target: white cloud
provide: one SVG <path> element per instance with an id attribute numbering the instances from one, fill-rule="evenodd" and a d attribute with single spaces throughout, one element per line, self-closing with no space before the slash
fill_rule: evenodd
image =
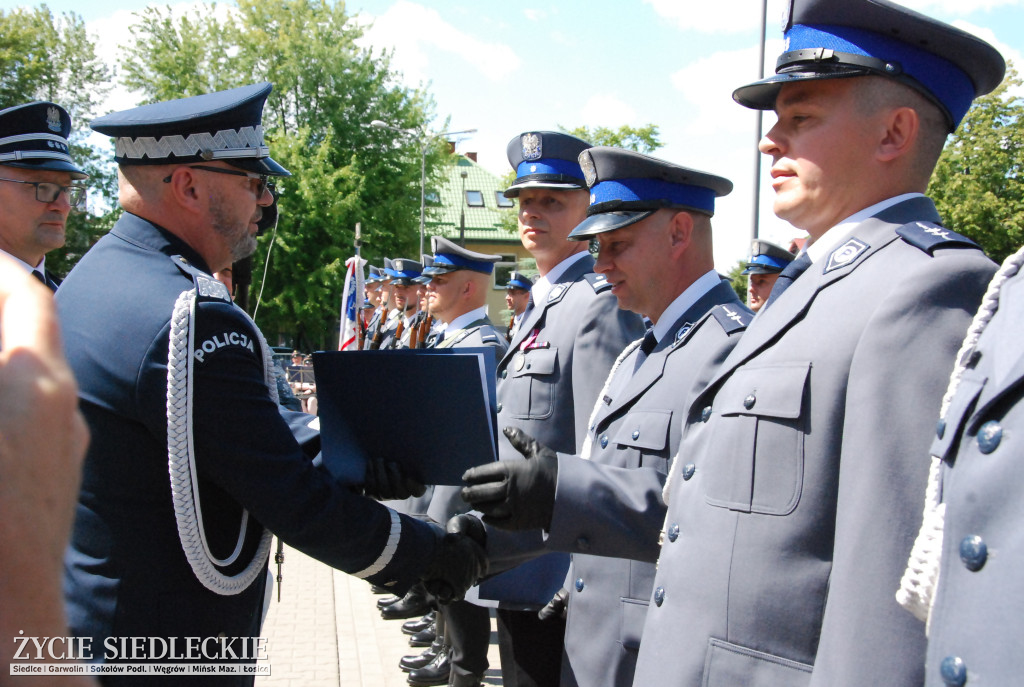
<path id="1" fill-rule="evenodd" d="M 548 14 L 545 10 L 539 9 L 534 9 L 528 8 L 523 10 L 524 15 L 528 20 L 536 22 L 547 18 Z"/>
<path id="2" fill-rule="evenodd" d="M 630 105 L 611 94 L 598 94 L 590 97 L 580 110 L 580 116 L 584 124 L 589 127 L 602 126 L 612 128 L 617 128 L 623 125 L 635 124 L 636 112 Z"/>
<path id="3" fill-rule="evenodd" d="M 519 68 L 521 60 L 509 46 L 500 43 L 488 42 L 460 30 L 443 20 L 437 11 L 406 0 L 399 0 L 383 14 L 376 17 L 361 15 L 357 18 L 364 25 L 372 22 L 359 44 L 377 48 L 394 49 L 393 67 L 403 73 L 407 83 L 416 84 L 427 81 L 430 73 L 426 48 L 451 53 L 459 57 L 489 80 L 497 82 L 505 79 Z"/>
<path id="4" fill-rule="evenodd" d="M 740 33 L 759 29 L 761 3 L 754 3 L 749 0 L 717 0 L 713 2 L 700 2 L 673 0 L 643 0 L 645 4 L 650 5 L 656 14 L 677 24 L 680 29 L 712 34 L 717 33 Z M 767 9 L 766 20 L 769 36 L 780 26 L 784 8 L 788 5 L 788 0 L 767 0 Z"/>

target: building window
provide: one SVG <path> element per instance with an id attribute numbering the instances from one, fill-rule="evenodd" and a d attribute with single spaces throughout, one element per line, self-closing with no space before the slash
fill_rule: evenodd
<path id="1" fill-rule="evenodd" d="M 503 191 L 495 191 L 495 195 L 497 207 L 502 208 L 514 208 L 514 201 L 512 198 L 508 198 L 504 196 Z"/>
<path id="2" fill-rule="evenodd" d="M 500 262 L 496 262 L 493 274 L 494 278 L 493 288 L 503 290 L 510 279 L 512 272 L 516 270 L 517 262 L 517 256 L 514 254 L 502 254 Z"/>
<path id="3" fill-rule="evenodd" d="M 466 205 L 470 207 L 483 207 L 484 204 L 482 192 L 478 190 L 465 190 Z"/>

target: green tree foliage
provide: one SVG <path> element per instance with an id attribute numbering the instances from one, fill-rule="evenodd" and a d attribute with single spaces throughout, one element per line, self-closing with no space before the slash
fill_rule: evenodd
<path id="1" fill-rule="evenodd" d="M 727 275 L 730 281 L 732 287 L 742 302 L 747 304 L 748 279 L 748 275 L 742 274 L 748 264 L 746 258 L 739 260 L 729 271 Z"/>
<path id="2" fill-rule="evenodd" d="M 1011 66 L 1002 84 L 994 91 L 976 101 L 957 130 L 947 142 L 928 187 L 928 195 L 933 198 L 945 223 L 953 229 L 976 240 L 995 261 L 1000 262 L 1024 243 L 1024 101 L 1009 94 L 1009 88 L 1021 86 L 1021 80 Z"/>
<path id="3" fill-rule="evenodd" d="M 293 173 L 293 177 L 278 180 L 280 220 L 276 236 L 263 236 L 254 267 L 252 308 L 262 292 L 256 317 L 265 332 L 278 332 L 303 347 L 330 348 L 336 337 L 346 258 L 354 254 L 354 226 L 362 223 L 363 256 L 378 265 L 382 256 L 418 258 L 421 155 L 433 105 L 427 94 L 400 87 L 390 67 L 390 54 L 374 53 L 355 45 L 362 32 L 346 13 L 344 3 L 321 0 L 239 0 L 237 12 L 209 6 L 175 20 L 166 9 L 147 8 L 135 33 L 136 42 L 122 62 L 127 82 L 153 100 L 179 97 L 266 80 L 274 84 L 263 119 L 273 157 Z M 428 187 L 437 180 L 448 157 L 446 142 L 437 139 L 427 146 Z M 402 131 L 369 127 L 371 120 L 381 120 Z M 272 239 L 274 243 L 264 283 L 265 261 Z"/>
<path id="4" fill-rule="evenodd" d="M 82 18 L 72 12 L 56 17 L 43 5 L 37 8 L 0 12 L 0 109 L 38 100 L 55 101 L 71 113 L 73 129 L 70 139 L 72 157 L 90 176 L 88 183 L 90 212 L 72 212 L 67 223 L 67 243 L 63 248 L 49 253 L 46 268 L 58 274 L 65 275 L 77 260 L 112 224 L 115 214 L 107 209 L 116 205 L 116 178 L 112 163 L 85 141 L 89 134 L 88 123 L 109 89 L 110 72 L 96 54 L 95 43 L 87 33 Z"/>
<path id="5" fill-rule="evenodd" d="M 662 143 L 659 139 L 659 127 L 653 123 L 637 128 L 626 125 L 621 126 L 617 129 L 602 127 L 591 128 L 584 126 L 580 126 L 573 129 L 559 128 L 564 132 L 589 142 L 596 146 L 610 146 L 624 148 L 642 153 L 649 154 L 662 147 Z"/>

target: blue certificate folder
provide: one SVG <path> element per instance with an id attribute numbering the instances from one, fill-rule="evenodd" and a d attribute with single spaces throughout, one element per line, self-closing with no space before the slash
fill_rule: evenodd
<path id="1" fill-rule="evenodd" d="M 320 422 L 323 463 L 339 482 L 358 485 L 364 481 L 367 456 L 379 457 L 398 462 L 409 475 L 426 485 L 462 485 L 461 475 L 470 467 L 497 460 L 496 409 L 496 364 L 490 347 L 380 351 L 319 352 L 313 354 Z"/>

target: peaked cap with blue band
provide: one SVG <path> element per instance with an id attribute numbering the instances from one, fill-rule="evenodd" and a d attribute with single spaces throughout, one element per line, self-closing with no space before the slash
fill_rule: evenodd
<path id="1" fill-rule="evenodd" d="M 785 26 L 786 51 L 778 58 L 775 75 L 737 89 L 732 96 L 739 104 L 755 109 L 773 109 L 780 88 L 787 83 L 811 80 L 876 75 L 892 78 L 917 90 L 938 106 L 947 118 L 951 132 L 957 128 L 974 98 L 992 91 L 1001 81 L 1005 72 L 1005 61 L 995 48 L 975 36 L 886 0 L 790 0 L 789 14 Z"/>
<path id="2" fill-rule="evenodd" d="M 508 290 L 518 289 L 527 291 L 531 289 L 533 285 L 533 281 L 525 275 L 519 272 L 512 272 L 508 282 L 505 287 Z"/>
<path id="3" fill-rule="evenodd" d="M 396 258 L 391 261 L 391 268 L 385 267 L 385 271 L 392 280 L 402 285 L 411 285 L 415 279 L 421 276 L 423 269 L 421 263 L 410 259 Z"/>
<path id="4" fill-rule="evenodd" d="M 497 255 L 480 253 L 469 250 L 441 236 L 433 236 L 432 241 L 432 248 L 434 252 L 432 265 L 424 269 L 424 275 L 434 275 L 445 274 L 463 269 L 488 274 L 493 272 L 494 264 L 502 259 Z"/>
<path id="5" fill-rule="evenodd" d="M 581 152 L 592 146 L 587 142 L 565 133 L 544 131 L 527 132 L 513 138 L 507 146 L 507 158 L 517 175 L 512 185 L 503 192 L 507 198 L 517 197 L 523 188 L 546 188 L 560 190 L 586 190 L 586 184 L 578 159 Z"/>
<path id="6" fill-rule="evenodd" d="M 221 160 L 246 171 L 274 176 L 290 176 L 289 172 L 270 157 L 261 121 L 264 104 L 272 89 L 272 84 L 264 82 L 224 91 L 146 105 L 97 118 L 90 123 L 92 130 L 115 137 L 115 159 L 119 165 L 158 165 L 198 163 Z"/>
<path id="7" fill-rule="evenodd" d="M 375 266 L 370 265 L 368 268 L 368 275 L 364 281 L 365 284 L 372 284 L 381 281 L 381 269 Z"/>
<path id="8" fill-rule="evenodd" d="M 752 243 L 750 260 L 742 274 L 776 274 L 781 272 L 796 256 L 781 246 L 764 240 L 755 239 Z"/>
<path id="9" fill-rule="evenodd" d="M 431 281 L 431 277 L 428 269 L 433 265 L 434 259 L 432 255 L 422 254 L 421 257 L 421 275 L 412 280 L 415 283 L 425 285 Z"/>
<path id="10" fill-rule="evenodd" d="M 662 209 L 671 208 L 713 216 L 715 198 L 729 194 L 733 187 L 732 182 L 725 178 L 683 167 L 638 152 L 612 147 L 594 147 L 580 153 L 580 162 L 591 192 L 587 218 L 570 233 L 569 239 L 585 240 L 597 234 L 615 230 L 636 223 Z"/>
<path id="11" fill-rule="evenodd" d="M 0 164 L 28 169 L 53 171 L 70 173 L 73 179 L 85 179 L 88 175 L 75 165 L 70 155 L 68 140 L 71 130 L 71 118 L 65 109 L 55 103 L 42 101 L 29 103 L 0 110 Z"/>

